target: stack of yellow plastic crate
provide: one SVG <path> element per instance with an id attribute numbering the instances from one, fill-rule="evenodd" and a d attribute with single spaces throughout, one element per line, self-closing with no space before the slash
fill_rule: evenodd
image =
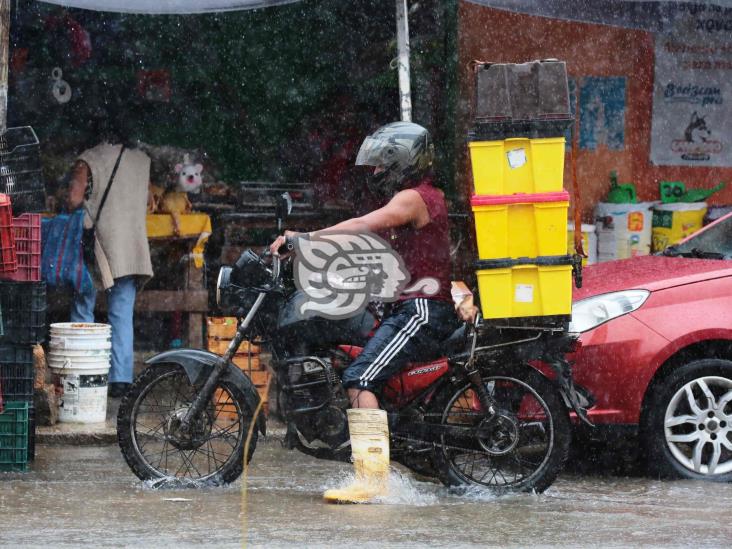
<path id="1" fill-rule="evenodd" d="M 563 189 L 565 142 L 564 131 L 571 123 L 564 62 L 534 62 L 518 65 L 508 64 L 480 66 L 476 73 L 477 115 L 470 137 L 469 147 L 475 193 L 471 199 L 479 258 L 476 267 L 482 314 L 485 319 L 508 325 L 559 326 L 567 321 L 571 312 L 572 277 L 572 258 L 567 255 L 567 217 L 570 196 Z"/>
<path id="2" fill-rule="evenodd" d="M 260 347 L 247 342 L 243 342 L 232 360 L 252 381 L 256 387 L 263 402 L 263 411 L 268 414 L 268 390 L 270 379 L 270 374 L 266 369 L 260 353 Z M 207 349 L 216 354 L 223 355 L 226 351 L 237 330 L 237 319 L 233 317 L 207 317 Z"/>

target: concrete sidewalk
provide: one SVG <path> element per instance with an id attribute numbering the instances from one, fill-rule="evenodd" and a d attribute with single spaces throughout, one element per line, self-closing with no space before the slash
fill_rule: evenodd
<path id="1" fill-rule="evenodd" d="M 116 428 L 116 417 L 121 399 L 108 399 L 107 406 L 107 417 L 104 423 L 57 423 L 52 426 L 36 426 L 36 444 L 59 444 L 82 445 L 115 443 L 117 439 Z"/>
<path id="2" fill-rule="evenodd" d="M 117 443 L 116 418 L 121 399 L 115 399 L 109 398 L 107 404 L 107 417 L 105 422 L 84 424 L 80 423 L 58 423 L 52 426 L 37 426 L 36 431 L 36 444 L 58 445 L 92 445 Z M 267 438 L 283 439 L 286 428 L 282 422 L 270 416 L 267 420 Z"/>

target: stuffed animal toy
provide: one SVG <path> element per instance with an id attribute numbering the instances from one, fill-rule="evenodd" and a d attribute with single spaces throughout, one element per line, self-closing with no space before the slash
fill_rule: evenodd
<path id="1" fill-rule="evenodd" d="M 192 164 L 188 155 L 185 155 L 183 163 L 176 164 L 175 171 L 178 175 L 178 179 L 174 189 L 165 192 L 159 202 L 158 210 L 163 213 L 169 213 L 173 219 L 173 227 L 176 235 L 180 235 L 180 215 L 191 212 L 192 206 L 188 198 L 188 192 L 197 193 L 201 192 L 202 182 L 201 174 L 204 167 L 200 164 Z"/>
<path id="2" fill-rule="evenodd" d="M 160 207 L 160 203 L 165 192 L 164 188 L 154 184 L 150 181 L 148 191 L 148 196 L 147 213 L 152 214 L 157 213 Z"/>

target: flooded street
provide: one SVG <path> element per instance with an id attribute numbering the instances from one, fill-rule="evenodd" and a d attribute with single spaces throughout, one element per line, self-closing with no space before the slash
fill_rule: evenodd
<path id="1" fill-rule="evenodd" d="M 728 547 L 732 532 L 728 517 L 732 502 L 732 485 L 564 474 L 543 496 L 522 495 L 497 498 L 479 491 L 460 496 L 448 493 L 441 485 L 418 481 L 402 470 L 392 475 L 392 496 L 382 505 L 358 506 L 327 506 L 320 501 L 321 490 L 345 482 L 350 470 L 349 465 L 316 460 L 281 448 L 278 441 L 271 440 L 259 446 L 252 462 L 247 493 L 242 495 L 241 482 L 226 488 L 195 490 L 153 490 L 136 481 L 115 446 L 39 446 L 33 473 L 0 476 L 0 547 L 79 546 L 86 543 L 101 546 L 187 547 L 198 546 L 332 546 L 357 544 L 370 547 L 477 546 L 570 546 L 617 547 L 640 546 L 677 547 L 687 546 Z"/>

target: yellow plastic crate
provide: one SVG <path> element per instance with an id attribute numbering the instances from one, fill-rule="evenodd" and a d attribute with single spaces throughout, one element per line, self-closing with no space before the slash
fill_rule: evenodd
<path id="1" fill-rule="evenodd" d="M 563 191 L 555 193 L 503 196 L 475 196 L 470 200 L 474 215 L 479 258 L 486 259 L 551 256 L 565 255 L 567 248 L 567 216 L 569 204 L 569 194 Z"/>
<path id="2" fill-rule="evenodd" d="M 486 319 L 509 319 L 514 318 L 567 316 L 571 314 L 572 296 L 572 267 L 568 255 L 556 258 L 536 258 L 528 261 L 542 262 L 546 265 L 534 263 L 522 263 L 523 260 L 498 260 L 478 262 L 477 276 L 482 315 Z"/>
<path id="3" fill-rule="evenodd" d="M 565 156 L 565 137 L 552 137 L 550 138 L 512 138 L 499 141 L 475 141 L 469 143 L 469 147 L 475 191 L 475 195 L 508 195 L 518 193 L 538 193 L 557 192 L 563 189 L 564 160 Z"/>

